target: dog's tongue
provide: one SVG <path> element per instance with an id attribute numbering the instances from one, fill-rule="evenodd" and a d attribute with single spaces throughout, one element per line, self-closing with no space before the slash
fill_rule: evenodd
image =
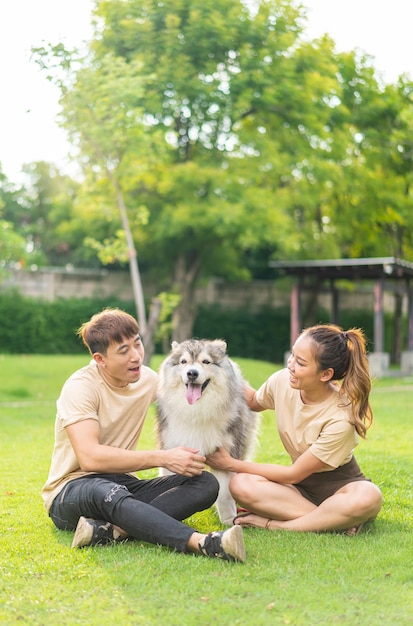
<path id="1" fill-rule="evenodd" d="M 186 396 L 187 402 L 191 405 L 195 403 L 201 396 L 202 391 L 202 387 L 201 385 L 197 385 L 190 383 L 188 383 L 187 387 Z"/>

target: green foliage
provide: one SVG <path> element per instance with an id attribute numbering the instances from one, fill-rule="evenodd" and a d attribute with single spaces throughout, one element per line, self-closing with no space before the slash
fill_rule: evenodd
<path id="1" fill-rule="evenodd" d="M 172 315 L 175 308 L 179 305 L 180 297 L 178 294 L 170 292 L 161 292 L 157 297 L 161 304 L 160 313 L 156 333 L 156 339 L 160 345 L 166 345 L 165 352 L 169 350 L 168 342 L 172 335 Z"/>
<path id="2" fill-rule="evenodd" d="M 245 531 L 247 562 L 241 565 L 174 553 L 164 548 L 139 542 L 129 542 L 114 546 L 70 550 L 72 533 L 57 530 L 45 513 L 39 493 L 48 473 L 53 441 L 55 402 L 62 384 L 71 372 L 87 363 L 87 353 L 76 356 L 0 356 L 0 419 L 2 427 L 0 443 L 0 470 L 2 477 L 0 496 L 0 622 L 6 626 L 21 624 L 40 626 L 54 623 L 64 626 L 110 626 L 114 623 L 137 626 L 174 626 L 178 624 L 206 626 L 259 626 L 291 624 L 295 626 L 379 626 L 390 624 L 411 625 L 413 587 L 410 564 L 413 545 L 412 474 L 412 377 L 383 380 L 374 385 L 372 399 L 375 421 L 367 440 L 358 446 L 357 457 L 363 469 L 383 490 L 384 504 L 376 522 L 355 538 L 331 534 L 271 533 L 251 528 Z M 288 462 L 276 435 L 273 412 L 264 412 L 256 459 L 263 462 Z M 246 378 L 256 387 L 276 368 L 273 364 L 241 359 L 239 363 Z M 193 516 L 188 522 L 202 531 L 221 528 L 213 509 Z M 147 449 L 154 446 L 154 423 L 152 410 L 144 428 L 140 446 Z M 154 472 L 146 471 L 141 476 L 151 477 Z M 154 368 L 162 360 L 159 356 L 154 361 Z"/>
<path id="3" fill-rule="evenodd" d="M 25 241 L 22 236 L 16 232 L 12 223 L 0 219 L 0 253 L 1 263 L 0 267 L 8 263 L 19 262 L 23 260 L 26 255 L 25 252 Z"/>
<path id="4" fill-rule="evenodd" d="M 102 243 L 92 237 L 86 237 L 84 241 L 84 245 L 96 251 L 99 259 L 103 265 L 112 265 L 115 261 L 126 262 L 128 259 L 128 251 L 126 237 L 123 230 L 118 230 L 112 239 L 105 239 Z"/>
<path id="5" fill-rule="evenodd" d="M 125 2 L 102 2 L 95 9 L 101 24 L 88 56 L 82 59 L 58 46 L 39 53 L 43 64 L 60 62 L 67 71 L 63 79 L 60 72 L 55 79 L 62 92 L 63 123 L 79 144 L 87 180 L 83 193 L 82 216 L 95 212 L 96 190 L 112 183 L 109 199 L 115 207 L 114 194 L 125 199 L 141 261 L 163 277 L 168 289 L 178 290 L 182 297 L 179 320 L 186 333 L 190 325 L 183 317 L 190 309 L 195 284 L 206 274 L 248 279 L 250 272 L 245 261 L 251 250 L 282 248 L 286 233 L 294 231 L 285 192 L 286 182 L 319 137 L 323 137 L 330 114 L 329 97 L 336 88 L 336 64 L 325 60 L 316 45 L 299 43 L 301 9 L 291 3 L 274 1 L 259 3 L 253 12 L 243 2 L 212 2 L 155 3 L 132 0 Z M 118 226 L 112 210 L 112 223 L 100 241 L 102 247 L 113 240 Z M 147 224 L 138 223 L 136 197 L 148 212 Z M 317 111 L 306 105 L 317 101 Z"/>
<path id="6" fill-rule="evenodd" d="M 152 3 L 145 0 L 112 0 L 96 3 L 96 33 L 85 56 L 66 49 L 62 43 L 34 51 L 38 64 L 61 89 L 62 122 L 79 150 L 78 162 L 86 175 L 80 189 L 46 164 L 29 165 L 30 188 L 16 193 L 6 187 L 3 196 L 8 214 L 4 216 L 51 263 L 99 264 L 96 253 L 109 242 L 119 244 L 116 234 L 120 227 L 113 176 L 125 199 L 141 266 L 162 277 L 167 289 L 189 288 L 182 277 L 182 267 L 191 286 L 205 275 L 248 278 L 255 269 L 252 258 L 342 258 L 364 256 L 397 256 L 413 259 L 412 188 L 412 82 L 402 77 L 393 85 L 382 85 L 370 58 L 355 51 L 338 54 L 330 37 L 308 42 L 300 38 L 306 9 L 292 0 L 260 0 L 252 4 L 231 0 Z M 117 244 L 102 262 L 125 263 Z M 93 237 L 95 250 L 84 245 L 85 237 Z"/>
<path id="7" fill-rule="evenodd" d="M 93 299 L 58 299 L 52 302 L 22 296 L 17 292 L 0 292 L 0 312 L 3 322 L 0 328 L 0 353 L 19 354 L 67 354 L 84 352 L 84 348 L 76 335 L 76 331 L 82 323 L 86 321 L 96 312 L 106 307 L 117 306 L 135 315 L 132 303 L 119 302 L 109 298 L 102 300 L 97 298 Z"/>
<path id="8" fill-rule="evenodd" d="M 0 163 L 0 272 L 3 272 L 4 266 L 17 262 L 24 263 L 27 257 L 26 248 L 26 241 L 19 230 L 20 223 L 23 218 L 23 212 L 21 204 L 21 197 L 20 192 L 11 185 L 2 171 Z"/>
<path id="9" fill-rule="evenodd" d="M 24 259 L 27 264 L 49 265 L 58 264 L 62 265 L 73 260 L 71 256 L 71 248 L 67 239 L 59 233 L 60 224 L 69 218 L 78 189 L 80 184 L 68 176 L 60 173 L 57 167 L 44 162 L 37 162 L 24 166 L 25 185 L 18 189 L 12 189 L 4 208 L 4 214 L 13 224 L 16 231 L 21 237 L 25 248 Z"/>
<path id="10" fill-rule="evenodd" d="M 42 162 L 27 167 L 29 189 L 13 190 L 1 178 L 0 201 L 4 217 L 25 240 L 32 262 L 96 266 L 100 264 L 123 265 L 132 259 L 130 238 L 138 251 L 139 265 L 163 290 L 180 294 L 180 301 L 170 320 L 176 340 L 191 334 L 196 314 L 194 289 L 204 277 L 219 276 L 232 280 L 249 280 L 253 276 L 264 276 L 270 259 L 341 258 L 383 256 L 413 258 L 412 183 L 413 83 L 402 76 L 395 85 L 382 85 L 369 57 L 354 51 L 338 54 L 330 37 L 305 42 L 301 37 L 305 8 L 293 0 L 260 0 L 252 4 L 234 0 L 161 2 L 145 0 L 113 0 L 96 3 L 96 32 L 84 56 L 59 44 L 35 50 L 36 60 L 61 91 L 62 122 L 78 149 L 78 162 L 85 176 L 79 185 Z M 122 206 L 130 224 L 131 238 L 118 212 Z M 281 354 L 284 340 L 275 339 L 275 354 Z M 165 326 L 158 336 L 165 336 L 169 329 Z M 281 337 L 288 335 L 282 324 Z"/>
<path id="11" fill-rule="evenodd" d="M 194 336 L 209 338 L 223 338 L 227 342 L 229 354 L 239 357 L 260 359 L 275 363 L 284 361 L 284 353 L 290 349 L 290 322 L 288 309 L 264 310 L 257 312 L 251 312 L 246 309 L 238 310 L 226 310 L 216 306 L 200 306 L 194 326 Z"/>
<path id="12" fill-rule="evenodd" d="M 62 43 L 35 50 L 36 61 L 61 90 L 62 123 L 78 149 L 78 161 L 85 178 L 77 185 L 44 163 L 29 165 L 30 186 L 27 190 L 13 191 L 3 184 L 0 198 L 4 214 L 41 262 L 95 266 L 100 264 L 123 265 L 139 256 L 139 266 L 165 291 L 179 294 L 181 300 L 171 316 L 172 336 L 179 340 L 191 334 L 197 314 L 193 292 L 201 280 L 214 276 L 247 281 L 254 276 L 264 276 L 270 259 L 315 259 L 395 256 L 413 260 L 413 108 L 413 83 L 402 76 L 395 85 L 384 85 L 376 74 L 371 58 L 356 51 L 338 53 L 330 37 L 305 42 L 301 37 L 305 8 L 293 0 L 258 0 L 252 4 L 239 0 L 187 0 L 156 2 L 149 0 L 110 0 L 96 3 L 96 32 L 85 54 L 66 49 Z M 278 359 L 287 333 L 284 321 L 273 344 Z M 250 345 L 268 344 L 260 334 Z M 262 327 L 273 328 L 261 311 Z M 240 320 L 236 324 L 245 333 L 247 321 Z M 158 335 L 163 337 L 170 331 L 166 325 Z M 216 325 L 205 330 L 216 333 Z"/>
<path id="13" fill-rule="evenodd" d="M 106 307 L 119 307 L 136 316 L 136 311 L 132 302 L 121 302 L 113 298 L 58 299 L 52 302 L 26 297 L 14 291 L 2 291 L 0 295 L 0 314 L 2 321 L 0 328 L 0 354 L 70 354 L 83 352 L 84 348 L 75 334 L 80 325 L 98 311 Z M 288 306 L 251 312 L 248 308 L 238 309 L 225 309 L 217 305 L 209 306 L 201 305 L 197 314 L 192 336 L 212 339 L 225 338 L 231 356 L 264 360 L 275 363 L 284 361 L 284 353 L 290 351 L 290 315 Z M 363 328 L 369 342 L 369 350 L 373 351 L 373 312 L 360 310 L 349 311 L 342 310 L 339 322 L 345 329 L 354 326 Z M 170 315 L 172 309 L 164 309 L 165 318 L 161 319 L 156 345 L 158 352 L 167 352 L 170 346 L 171 334 Z M 385 351 L 391 352 L 393 334 L 392 315 L 385 314 Z M 327 311 L 318 309 L 307 324 L 330 322 L 330 317 Z M 172 294 L 161 294 L 169 307 L 175 307 L 179 297 Z M 407 324 L 403 325 L 403 342 L 406 340 Z"/>

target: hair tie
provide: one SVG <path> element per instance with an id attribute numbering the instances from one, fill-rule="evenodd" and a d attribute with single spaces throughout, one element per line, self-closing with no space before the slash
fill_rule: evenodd
<path id="1" fill-rule="evenodd" d="M 342 331 L 342 335 L 345 340 L 347 341 L 348 339 L 348 335 L 347 331 Z"/>

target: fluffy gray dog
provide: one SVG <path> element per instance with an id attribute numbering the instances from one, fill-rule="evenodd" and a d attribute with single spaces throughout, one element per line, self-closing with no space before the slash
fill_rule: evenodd
<path id="1" fill-rule="evenodd" d="M 226 354 L 227 343 L 222 340 L 202 340 L 190 339 L 181 343 L 173 342 L 171 352 L 160 367 L 157 401 L 158 405 L 158 437 L 160 447 L 164 449 L 180 446 L 186 446 L 199 450 L 201 454 L 208 455 L 220 447 L 224 447 L 236 458 L 248 459 L 252 453 L 256 439 L 260 416 L 248 408 L 244 398 L 244 387 L 245 383 L 239 368 Z M 220 488 L 216 505 L 221 522 L 230 526 L 236 513 L 236 505 L 229 491 L 230 471 L 212 470 L 219 482 Z M 166 474 L 167 470 L 161 469 L 160 474 Z"/>

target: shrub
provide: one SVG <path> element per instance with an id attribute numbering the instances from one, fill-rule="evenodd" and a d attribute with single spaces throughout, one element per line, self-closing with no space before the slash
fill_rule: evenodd
<path id="1" fill-rule="evenodd" d="M 83 352 L 84 348 L 76 335 L 77 328 L 95 313 L 106 307 L 119 307 L 135 316 L 135 307 L 133 302 L 118 301 L 114 298 L 100 299 L 96 298 L 84 299 L 73 298 L 67 299 L 59 298 L 52 302 L 23 296 L 16 291 L 11 290 L 0 292 L 0 352 L 11 354 L 74 354 Z M 274 363 L 283 363 L 285 352 L 290 350 L 290 312 L 287 306 L 274 309 L 266 308 L 257 312 L 246 309 L 225 309 L 218 305 L 200 306 L 194 325 L 193 336 L 204 338 L 221 338 L 227 341 L 229 355 L 236 357 L 243 357 L 268 361 Z M 340 315 L 340 324 L 344 327 L 359 326 L 363 329 L 369 341 L 369 351 L 373 350 L 373 312 L 360 310 L 348 311 L 343 310 Z M 390 352 L 393 332 L 391 314 L 385 314 L 385 351 Z M 329 313 L 318 309 L 312 323 L 329 322 Z M 157 353 L 162 353 L 162 347 L 160 343 L 155 346 Z"/>
<path id="2" fill-rule="evenodd" d="M 14 291 L 0 293 L 0 318 L 3 322 L 0 326 L 0 349 L 2 353 L 15 354 L 73 354 L 84 352 L 84 348 L 76 335 L 77 328 L 95 313 L 105 307 L 118 306 L 133 314 L 133 304 L 106 299 L 65 299 L 61 298 L 51 302 L 23 296 Z"/>

